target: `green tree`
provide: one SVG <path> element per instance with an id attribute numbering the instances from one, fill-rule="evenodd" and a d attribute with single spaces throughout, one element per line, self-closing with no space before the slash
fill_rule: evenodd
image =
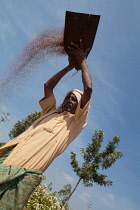
<path id="1" fill-rule="evenodd" d="M 62 205 L 66 202 L 70 195 L 72 190 L 72 188 L 71 184 L 64 185 L 64 188 L 59 191 L 58 190 L 58 195 L 59 195 L 62 201 L 61 203 Z M 68 209 L 68 206 L 67 207 Z"/>
<path id="2" fill-rule="evenodd" d="M 112 185 L 113 182 L 109 180 L 106 180 L 107 176 L 103 174 L 98 173 L 98 170 L 102 169 L 107 169 L 111 167 L 116 161 L 117 159 L 122 157 L 122 155 L 123 155 L 121 151 L 117 150 L 118 143 L 120 142 L 120 138 L 117 136 L 114 137 L 112 141 L 108 141 L 108 143 L 105 148 L 104 151 L 100 151 L 104 137 L 104 134 L 102 130 L 95 130 L 91 140 L 91 143 L 88 143 L 87 147 L 85 149 L 83 148 L 80 149 L 83 160 L 81 167 L 80 167 L 77 159 L 76 158 L 76 153 L 72 151 L 71 154 L 71 165 L 74 171 L 79 178 L 79 179 L 75 187 L 70 195 L 68 199 L 65 203 L 63 207 L 65 207 L 67 204 L 70 198 L 78 186 L 81 181 L 82 180 L 85 187 L 92 187 L 94 182 L 101 186 L 108 186 Z"/>
<path id="3" fill-rule="evenodd" d="M 55 192 L 53 193 L 57 195 L 61 198 L 61 206 L 63 206 L 68 199 L 71 193 L 72 189 L 72 188 L 71 184 L 66 184 L 68 185 L 64 185 L 63 189 L 59 190 L 61 191 Z M 69 209 L 68 203 L 65 207 L 65 209 L 69 210 L 67 209 Z"/>
<path id="4" fill-rule="evenodd" d="M 18 136 L 19 135 L 32 125 L 34 121 L 38 119 L 41 115 L 41 112 L 36 111 L 34 112 L 29 115 L 24 119 L 21 119 L 23 120 L 17 122 L 16 124 L 15 122 L 14 128 L 10 131 L 9 135 L 10 139 L 12 139 Z"/>
<path id="5" fill-rule="evenodd" d="M 31 195 L 25 207 L 24 206 L 24 210 L 49 210 L 47 209 L 54 210 L 63 210 L 63 209 L 60 203 L 61 203 L 61 200 L 59 196 L 55 194 L 55 196 L 53 193 L 47 192 L 47 188 L 49 191 L 49 187 L 48 187 L 45 185 L 40 185 L 38 186 L 37 186 L 33 193 Z"/>
<path id="6" fill-rule="evenodd" d="M 64 185 L 63 189 L 57 192 L 53 192 L 52 194 L 52 183 L 50 183 L 47 187 L 45 183 L 44 185 L 41 184 L 35 188 L 34 192 L 33 192 L 28 200 L 28 201 L 25 207 L 24 206 L 24 210 L 39 210 L 43 209 L 46 210 L 50 209 L 55 210 L 63 209 L 63 210 L 67 209 L 67 210 L 69 209 L 68 205 L 65 209 L 62 207 L 68 196 L 70 195 L 71 191 L 71 184 Z M 43 177 L 43 180 L 47 179 L 45 178 L 47 177 Z"/>
<path id="7" fill-rule="evenodd" d="M 6 143 L 4 142 L 0 142 L 0 147 L 4 146 Z"/>

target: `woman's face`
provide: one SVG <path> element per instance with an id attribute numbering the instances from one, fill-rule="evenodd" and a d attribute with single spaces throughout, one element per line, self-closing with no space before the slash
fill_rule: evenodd
<path id="1" fill-rule="evenodd" d="M 62 112 L 65 111 L 69 112 L 73 114 L 75 114 L 75 113 L 78 103 L 77 99 L 74 93 L 70 92 L 65 98 L 61 107 L 62 108 Z"/>

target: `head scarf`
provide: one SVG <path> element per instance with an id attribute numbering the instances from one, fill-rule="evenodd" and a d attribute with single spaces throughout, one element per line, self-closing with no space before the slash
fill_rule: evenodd
<path id="1" fill-rule="evenodd" d="M 64 99 L 65 101 L 65 99 L 69 93 L 73 93 L 76 97 L 78 102 L 79 103 L 83 94 L 83 92 L 77 89 L 73 89 L 73 90 L 68 91 L 65 96 Z M 61 109 L 62 103 L 58 108 L 58 109 L 61 113 Z"/>
<path id="2" fill-rule="evenodd" d="M 83 94 L 83 92 L 77 89 L 75 89 L 68 91 L 66 94 L 64 100 L 66 98 L 69 93 L 73 93 L 76 97 L 78 102 L 79 103 Z"/>

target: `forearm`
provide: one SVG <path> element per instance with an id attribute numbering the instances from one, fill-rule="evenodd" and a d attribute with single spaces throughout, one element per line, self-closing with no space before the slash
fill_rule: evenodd
<path id="1" fill-rule="evenodd" d="M 57 73 L 53 76 L 44 84 L 45 88 L 49 88 L 52 89 L 56 86 L 63 76 L 73 69 L 73 67 L 72 67 L 69 65 Z"/>
<path id="2" fill-rule="evenodd" d="M 75 54 L 75 57 L 79 65 L 81 66 L 82 80 L 84 88 L 84 90 L 81 100 L 81 108 L 85 108 L 84 107 L 90 99 L 91 98 L 92 90 L 92 81 L 89 69 L 88 68 L 86 61 L 86 56 L 89 51 L 89 48 L 87 48 L 84 52 L 82 40 L 80 40 L 80 44 L 79 45 L 77 44 L 71 43 L 71 46 L 69 46 L 69 50 L 71 50 L 69 52 L 73 54 L 74 56 Z"/>
<path id="3" fill-rule="evenodd" d="M 83 84 L 84 88 L 84 92 L 88 91 L 89 92 L 91 93 L 92 91 L 92 80 L 89 69 L 88 70 L 88 66 L 86 60 L 87 59 L 84 59 L 81 64 L 82 79 Z"/>

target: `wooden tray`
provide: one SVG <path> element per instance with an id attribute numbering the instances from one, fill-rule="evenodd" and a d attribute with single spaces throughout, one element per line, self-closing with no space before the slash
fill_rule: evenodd
<path id="1" fill-rule="evenodd" d="M 70 54 L 68 48 L 71 42 L 78 44 L 80 39 L 83 41 L 84 50 L 88 49 L 89 47 L 91 51 L 93 45 L 96 33 L 100 18 L 100 15 L 94 15 L 82 13 L 78 13 L 74 12 L 66 11 L 65 19 L 64 38 L 64 48 L 66 52 L 73 60 L 74 65 L 77 70 L 81 69 L 74 56 L 75 55 Z"/>

